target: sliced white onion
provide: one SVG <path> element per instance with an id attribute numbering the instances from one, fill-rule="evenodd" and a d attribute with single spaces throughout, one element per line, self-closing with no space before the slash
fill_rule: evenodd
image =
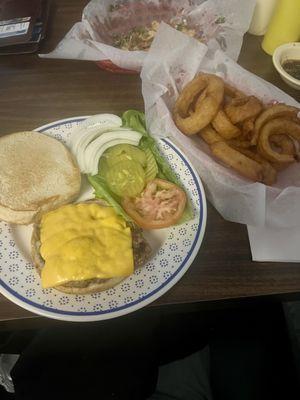
<path id="1" fill-rule="evenodd" d="M 78 144 L 82 137 L 89 133 L 92 130 L 107 128 L 107 129 L 112 128 L 120 128 L 122 124 L 121 118 L 113 114 L 99 114 L 88 118 L 86 120 L 82 121 L 80 125 L 73 131 L 69 139 L 68 143 L 74 155 L 76 156 L 76 152 Z"/>
<path id="2" fill-rule="evenodd" d="M 109 128 L 103 127 L 102 128 L 96 127 L 91 127 L 93 128 L 88 128 L 87 132 L 83 135 L 81 137 L 77 142 L 77 146 L 73 150 L 73 152 L 78 160 L 79 160 L 79 165 L 83 165 L 83 169 L 86 169 L 85 156 L 84 158 L 85 151 L 88 145 L 98 137 L 104 134 L 105 133 L 117 131 L 129 131 L 131 130 L 127 128 L 117 127 L 107 127 Z"/>
<path id="3" fill-rule="evenodd" d="M 101 127 L 104 125 L 121 126 L 122 124 L 122 120 L 119 116 L 112 114 L 107 114 L 109 113 L 105 114 L 100 114 L 94 115 L 88 118 L 82 122 L 81 126 L 84 127 Z"/>

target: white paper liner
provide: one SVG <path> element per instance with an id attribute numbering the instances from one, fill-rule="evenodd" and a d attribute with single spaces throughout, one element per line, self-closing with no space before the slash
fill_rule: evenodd
<path id="1" fill-rule="evenodd" d="M 279 174 L 277 183 L 272 187 L 259 183 L 254 183 L 244 178 L 215 160 L 212 156 L 206 143 L 199 137 L 189 137 L 182 134 L 175 125 L 172 118 L 172 111 L 174 103 L 183 86 L 189 81 L 200 71 L 217 74 L 229 83 L 250 95 L 254 95 L 266 103 L 277 101 L 293 106 L 300 107 L 299 103 L 278 88 L 244 69 L 220 50 L 212 51 L 206 46 L 166 25 L 162 23 L 145 61 L 141 74 L 143 94 L 148 127 L 154 136 L 167 136 L 176 142 L 192 161 L 205 185 L 206 193 L 210 201 L 225 219 L 236 222 L 254 226 L 283 227 L 300 227 L 300 164 L 296 163 Z M 171 37 L 174 45 L 171 50 L 169 45 Z"/>

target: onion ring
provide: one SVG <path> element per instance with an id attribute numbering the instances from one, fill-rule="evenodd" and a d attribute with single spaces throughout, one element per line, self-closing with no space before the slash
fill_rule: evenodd
<path id="1" fill-rule="evenodd" d="M 294 138 L 289 136 L 289 140 L 290 138 L 293 142 L 295 153 L 294 153 L 296 157 L 296 160 L 299 161 L 300 161 L 300 142 Z"/>
<path id="2" fill-rule="evenodd" d="M 214 156 L 219 159 L 227 165 L 235 170 L 245 177 L 253 181 L 263 182 L 263 168 L 261 164 L 256 161 L 251 159 L 238 151 L 234 149 L 224 142 L 216 142 L 211 145 L 211 150 Z"/>
<path id="3" fill-rule="evenodd" d="M 254 135 L 251 140 L 253 145 L 256 145 L 258 141 L 259 133 L 264 124 L 271 120 L 279 117 L 290 118 L 296 118 L 299 111 L 300 110 L 295 107 L 290 106 L 283 104 L 276 104 L 264 110 L 257 118 L 255 122 L 254 129 Z"/>
<path id="4" fill-rule="evenodd" d="M 251 140 L 252 137 L 254 133 L 254 131 L 255 117 L 253 117 L 248 119 L 244 121 L 243 120 L 242 127 L 242 136 L 247 140 Z"/>
<path id="5" fill-rule="evenodd" d="M 286 154 L 295 155 L 298 160 L 299 156 L 298 158 L 298 152 L 295 146 L 299 143 L 293 140 L 295 139 L 293 139 L 286 135 L 275 134 L 270 137 L 270 141 L 280 148 L 282 153 Z M 273 167 L 276 171 L 281 171 L 285 169 L 293 163 L 293 162 L 288 163 L 286 162 L 275 162 L 271 163 Z"/>
<path id="6" fill-rule="evenodd" d="M 246 97 L 246 96 L 243 92 L 239 90 L 227 83 L 225 83 L 224 88 L 224 92 L 226 96 L 233 98 Z"/>
<path id="7" fill-rule="evenodd" d="M 291 118 L 292 121 L 298 124 L 300 124 L 300 114 L 298 118 L 298 116 Z"/>
<path id="8" fill-rule="evenodd" d="M 293 141 L 289 136 L 282 134 L 275 134 L 271 136 L 270 137 L 270 142 L 275 144 L 275 145 L 281 149 L 280 155 L 281 154 L 286 154 L 296 156 L 296 149 Z"/>
<path id="9" fill-rule="evenodd" d="M 236 149 L 240 152 L 249 158 L 259 163 L 262 167 L 263 177 L 262 182 L 265 184 L 270 186 L 276 182 L 277 177 L 277 173 L 276 169 L 271 163 L 266 160 L 259 154 L 247 149 Z"/>
<path id="10" fill-rule="evenodd" d="M 284 162 L 286 163 L 278 162 L 271 162 L 272 167 L 278 172 L 282 171 L 288 167 L 292 164 L 294 163 L 290 163 Z"/>
<path id="11" fill-rule="evenodd" d="M 260 101 L 254 96 L 247 96 L 249 97 L 237 98 L 233 98 L 228 104 L 223 107 L 227 115 L 230 119 L 233 124 L 237 123 L 242 122 L 247 119 L 254 117 L 260 113 L 262 109 L 262 105 Z"/>
<path id="12" fill-rule="evenodd" d="M 215 130 L 211 125 L 208 125 L 199 132 L 198 134 L 208 145 L 221 141 L 223 141 L 223 139 Z"/>
<path id="13" fill-rule="evenodd" d="M 250 141 L 246 140 L 241 140 L 237 138 L 238 139 L 231 139 L 227 141 L 228 144 L 234 147 L 240 148 L 247 149 L 251 147 L 253 147 Z"/>
<path id="14" fill-rule="evenodd" d="M 196 96 L 192 103 L 190 105 L 188 109 L 188 114 L 191 115 L 196 111 L 197 107 L 197 105 L 200 105 L 201 103 L 205 98 L 207 94 L 207 90 L 205 88 L 198 97 Z"/>
<path id="15" fill-rule="evenodd" d="M 213 120 L 212 119 L 212 124 L 215 130 L 225 139 L 231 139 L 236 137 L 240 135 L 241 134 L 241 130 L 236 126 L 232 123 L 223 110 L 219 110 L 217 114 Z"/>
<path id="16" fill-rule="evenodd" d="M 195 134 L 208 125 L 217 113 L 223 99 L 224 93 L 224 84 L 222 79 L 215 75 L 207 74 L 200 74 L 186 85 L 183 89 L 175 103 L 173 114 L 175 123 L 177 126 L 184 134 L 189 135 Z M 190 106 L 199 94 L 200 94 L 201 100 L 196 102 L 195 111 L 188 115 L 188 111 Z M 202 90 L 206 90 L 206 95 L 203 99 L 201 95 Z"/>
<path id="17" fill-rule="evenodd" d="M 300 141 L 300 125 L 292 121 L 279 118 L 276 119 L 273 119 L 266 123 L 262 128 L 260 132 L 258 144 L 258 148 L 261 154 L 268 160 L 274 162 L 282 162 L 287 163 L 295 161 L 295 155 L 279 153 L 272 149 L 271 144 L 271 135 L 282 134 L 288 135 Z"/>

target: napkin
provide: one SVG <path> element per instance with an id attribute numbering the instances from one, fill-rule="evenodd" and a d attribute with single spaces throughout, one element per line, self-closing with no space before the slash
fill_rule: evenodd
<path id="1" fill-rule="evenodd" d="M 273 229 L 274 228 L 261 227 L 247 226 L 252 256 L 253 261 L 262 261 L 285 262 L 300 262 L 300 227 L 289 228 Z"/>

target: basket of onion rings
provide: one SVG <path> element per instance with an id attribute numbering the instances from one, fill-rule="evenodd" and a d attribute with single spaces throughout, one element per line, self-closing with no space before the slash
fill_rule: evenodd
<path id="1" fill-rule="evenodd" d="M 161 22 L 165 22 L 175 29 L 200 42 L 207 44 L 213 49 L 218 48 L 222 49 L 234 58 L 238 57 L 241 46 L 241 37 L 246 31 L 250 22 L 254 5 L 254 1 L 247 2 L 247 5 L 236 6 L 236 0 L 228 0 L 225 8 L 216 0 L 109 0 L 105 1 L 99 0 L 91 0 L 83 10 L 82 21 L 75 24 L 52 53 L 40 55 L 49 58 L 68 58 L 95 61 L 100 68 L 115 73 L 139 73 L 151 44 L 155 38 Z M 239 19 L 234 18 L 239 14 Z"/>
<path id="2" fill-rule="evenodd" d="M 242 176 L 254 182 L 261 182 L 270 186 L 276 183 L 278 173 L 284 169 L 289 167 L 291 163 L 299 162 L 300 122 L 298 116 L 299 108 L 281 103 L 275 104 L 264 104 L 255 96 L 244 93 L 230 85 L 217 75 L 205 73 L 198 73 L 183 89 L 176 100 L 173 110 L 173 118 L 176 125 L 181 132 L 186 135 L 198 135 L 209 145 L 212 155 L 230 168 L 234 170 Z"/>
<path id="3" fill-rule="evenodd" d="M 189 156 L 205 185 L 208 198 L 225 219 L 254 226 L 272 226 L 281 227 L 300 226 L 300 104 L 276 87 L 245 70 L 219 50 L 213 54 L 200 45 L 178 33 L 174 33 L 168 26 L 159 32 L 160 38 L 151 49 L 153 56 L 148 58 L 141 73 L 148 126 L 154 136 L 169 136 Z M 181 52 L 167 51 L 170 34 Z M 159 59 L 159 54 L 164 54 L 163 63 L 154 63 L 154 59 Z"/>

